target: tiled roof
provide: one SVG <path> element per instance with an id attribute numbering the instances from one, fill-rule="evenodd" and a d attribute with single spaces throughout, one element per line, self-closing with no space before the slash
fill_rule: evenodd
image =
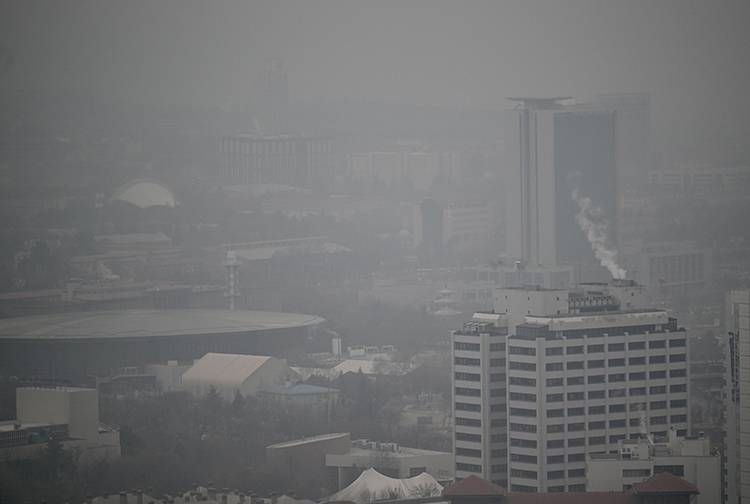
<path id="1" fill-rule="evenodd" d="M 554 492 L 552 493 L 510 493 L 509 498 L 509 504 L 612 504 L 634 504 L 634 498 L 631 494 L 620 492 Z"/>
<path id="2" fill-rule="evenodd" d="M 667 472 L 661 472 L 642 482 L 633 485 L 632 492 L 637 495 L 660 494 L 700 494 L 699 490 L 694 485 L 679 477 Z"/>
<path id="3" fill-rule="evenodd" d="M 473 475 L 471 475 L 446 488 L 443 492 L 443 496 L 489 496 L 498 495 L 503 496 L 507 495 L 506 489 L 500 486 Z"/>

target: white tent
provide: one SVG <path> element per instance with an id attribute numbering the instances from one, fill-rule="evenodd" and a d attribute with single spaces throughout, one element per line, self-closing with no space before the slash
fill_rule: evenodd
<path id="1" fill-rule="evenodd" d="M 193 366 L 182 375 L 182 384 L 183 388 L 197 395 L 203 395 L 212 387 L 227 400 L 232 400 L 236 391 L 246 396 L 252 396 L 271 386 L 284 384 L 287 380 L 295 379 L 299 376 L 288 367 L 285 360 L 267 356 L 209 353 L 195 362 Z"/>
<path id="2" fill-rule="evenodd" d="M 441 496 L 443 488 L 436 479 L 426 472 L 414 477 L 401 479 L 388 477 L 371 468 L 362 472 L 358 478 L 347 487 L 329 497 L 324 501 L 350 501 L 356 504 L 365 504 L 380 500 L 385 500 L 424 497 Z"/>

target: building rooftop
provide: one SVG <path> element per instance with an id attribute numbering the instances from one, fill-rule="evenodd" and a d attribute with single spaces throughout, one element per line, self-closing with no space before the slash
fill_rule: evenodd
<path id="1" fill-rule="evenodd" d="M 637 495 L 666 494 L 683 494 L 696 495 L 700 493 L 697 487 L 683 479 L 668 472 L 661 472 L 642 482 L 634 484 L 632 488 L 632 492 Z"/>
<path id="2" fill-rule="evenodd" d="M 636 502 L 632 494 L 621 492 L 563 492 L 541 493 L 532 493 L 513 493 L 509 494 L 509 503 L 512 504 L 635 504 Z"/>
<path id="3" fill-rule="evenodd" d="M 475 475 L 471 475 L 444 489 L 443 496 L 504 496 L 508 494 L 505 488 L 485 480 Z"/>
<path id="4" fill-rule="evenodd" d="M 0 339 L 51 340 L 129 338 L 166 337 L 189 335 L 239 333 L 310 326 L 322 323 L 324 319 L 313 315 L 289 313 L 237 310 L 199 309 L 172 309 L 168 310 L 140 310 L 100 311 L 64 313 L 0 319 Z"/>
<path id="5" fill-rule="evenodd" d="M 207 353 L 182 375 L 182 380 L 185 384 L 193 382 L 208 382 L 216 384 L 240 385 L 244 382 L 272 357 L 266 356 L 231 354 Z"/>
<path id="6" fill-rule="evenodd" d="M 338 392 L 338 389 L 307 384 L 299 383 L 287 385 L 277 385 L 268 387 L 262 392 L 266 393 L 284 395 L 295 396 L 306 395 L 325 394 L 334 392 Z"/>
<path id="7" fill-rule="evenodd" d="M 328 434 L 325 434 L 292 440 L 271 445 L 266 448 L 287 448 L 299 446 L 312 443 L 347 437 L 351 434 L 348 433 L 332 433 Z"/>
<path id="8" fill-rule="evenodd" d="M 414 477 L 401 479 L 388 477 L 369 467 L 363 471 L 355 481 L 345 488 L 323 500 L 323 502 L 346 501 L 362 504 L 378 500 L 384 500 L 392 496 L 398 496 L 402 499 L 417 497 L 439 496 L 444 488 L 433 477 L 426 472 Z"/>

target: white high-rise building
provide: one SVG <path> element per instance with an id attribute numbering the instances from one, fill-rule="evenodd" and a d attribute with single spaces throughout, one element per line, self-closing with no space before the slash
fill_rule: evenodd
<path id="1" fill-rule="evenodd" d="M 572 289 L 500 289 L 496 291 L 493 316 L 497 327 L 507 326 L 507 336 L 497 335 L 494 344 L 505 343 L 507 404 L 508 488 L 515 492 L 585 491 L 585 462 L 587 454 L 616 450 L 619 441 L 637 437 L 645 432 L 657 437 L 666 436 L 672 426 L 680 436 L 686 435 L 689 427 L 689 383 L 687 334 L 665 310 L 642 308 L 642 288 L 630 282 L 620 281 L 613 284 L 591 284 Z M 473 393 L 477 419 L 499 384 L 491 380 L 492 359 L 475 354 Z M 487 477 L 485 453 L 476 453 L 474 467 L 458 465 L 468 463 L 460 456 L 459 425 L 456 421 L 456 475 L 460 478 L 472 473 Z M 462 387 L 457 349 L 466 339 L 461 331 L 454 334 L 454 387 Z M 474 426 L 480 439 L 500 435 L 483 422 Z M 462 417 L 463 400 L 454 395 L 455 417 Z"/>
<path id="2" fill-rule="evenodd" d="M 725 419 L 726 441 L 723 460 L 725 468 L 723 472 L 725 501 L 729 504 L 750 504 L 750 290 L 735 290 L 730 292 L 727 299 L 726 323 L 728 334 L 726 353 L 727 382 Z"/>
<path id="3" fill-rule="evenodd" d="M 617 141 L 616 112 L 613 107 L 596 104 L 566 104 L 568 97 L 550 98 L 512 98 L 519 105 L 506 113 L 505 154 L 503 169 L 504 185 L 506 253 L 525 267 L 534 268 L 553 268 L 561 264 L 596 263 L 595 258 L 585 232 L 581 230 L 577 218 L 583 204 L 587 205 L 600 221 L 605 221 L 610 240 L 610 248 L 617 243 L 617 208 L 618 202 L 616 145 Z"/>
<path id="4" fill-rule="evenodd" d="M 473 474 L 507 487 L 507 425 L 505 355 L 507 327 L 504 317 L 492 314 L 477 313 L 470 322 L 465 323 L 463 328 L 452 333 L 452 370 L 454 425 L 454 456 L 456 480 Z"/>

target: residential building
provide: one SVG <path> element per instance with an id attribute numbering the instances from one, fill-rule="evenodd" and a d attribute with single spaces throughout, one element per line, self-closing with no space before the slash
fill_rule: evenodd
<path id="1" fill-rule="evenodd" d="M 119 432 L 101 423 L 99 417 L 98 391 L 94 389 L 71 387 L 21 387 L 16 389 L 16 419 L 8 422 L 0 422 L 0 461 L 13 461 L 33 458 L 39 455 L 49 441 L 54 438 L 62 443 L 62 447 L 81 450 L 81 463 L 104 459 L 120 458 L 120 441 Z"/>
<path id="2" fill-rule="evenodd" d="M 750 290 L 735 290 L 728 293 L 726 311 L 726 325 L 728 333 L 726 348 L 726 391 L 725 398 L 726 404 L 725 417 L 726 440 L 723 459 L 724 467 L 723 471 L 725 502 L 732 504 L 750 504 Z"/>
<path id="3" fill-rule="evenodd" d="M 499 485 L 508 486 L 507 461 L 506 354 L 507 320 L 504 315 L 478 313 L 460 329 L 452 333 L 452 379 L 454 422 L 454 466 L 457 479 L 476 474 Z"/>
<path id="4" fill-rule="evenodd" d="M 587 491 L 623 491 L 631 489 L 634 485 L 660 473 L 667 472 L 685 479 L 701 490 L 695 500 L 695 504 L 712 504 L 721 502 L 721 467 L 719 454 L 711 449 L 709 439 L 703 436 L 695 438 L 678 437 L 674 428 L 671 428 L 666 439 L 656 440 L 650 436 L 620 441 L 617 453 L 597 454 L 588 454 L 586 461 L 586 469 Z"/>

